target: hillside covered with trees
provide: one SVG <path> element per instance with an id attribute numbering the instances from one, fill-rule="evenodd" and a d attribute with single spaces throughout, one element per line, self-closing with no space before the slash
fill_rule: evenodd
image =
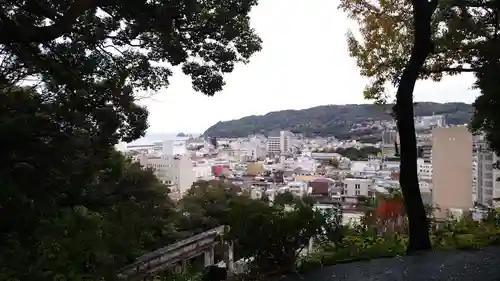
<path id="1" fill-rule="evenodd" d="M 286 129 L 296 133 L 301 133 L 307 135 L 317 135 L 322 136 L 333 135 L 339 138 L 347 138 L 372 134 L 375 130 L 358 131 L 356 135 L 349 131 L 354 124 L 358 124 L 375 120 L 389 120 L 392 118 L 390 114 L 391 105 L 384 106 L 371 104 L 353 104 L 351 105 L 330 105 L 320 106 L 302 110 L 288 110 L 273 112 L 259 116 L 248 116 L 237 120 L 223 121 L 217 123 L 206 130 L 204 135 L 208 136 L 223 137 L 239 137 L 246 136 L 253 133 L 267 133 L 274 130 Z M 463 103 L 439 103 L 424 102 L 415 104 L 415 116 L 428 116 L 434 114 L 442 114 L 446 115 L 446 119 L 449 124 L 462 124 L 471 122 L 472 110 L 472 105 Z"/>

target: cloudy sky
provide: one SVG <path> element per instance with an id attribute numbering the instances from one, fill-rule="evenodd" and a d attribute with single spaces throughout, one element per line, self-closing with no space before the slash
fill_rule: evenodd
<path id="1" fill-rule="evenodd" d="M 365 103 L 362 96 L 362 90 L 366 82 L 360 75 L 353 59 L 348 56 L 345 35 L 348 28 L 355 28 L 354 24 L 346 19 L 346 15 L 337 10 L 338 1 L 330 0 L 263 0 L 251 13 L 252 24 L 263 40 L 263 50 L 252 58 L 250 64 L 237 66 L 232 74 L 226 76 L 227 84 L 222 92 L 213 97 L 207 97 L 192 90 L 190 79 L 186 77 L 178 70 L 172 79 L 170 87 L 157 93 L 153 98 L 142 102 L 149 108 L 150 134 L 183 132 L 200 133 L 218 121 L 236 119 L 250 115 L 258 115 L 273 111 L 288 109 L 302 109 L 319 105 Z M 415 95 L 417 101 L 449 102 L 454 101 L 472 102 L 476 94 L 469 89 L 473 79 L 468 76 L 446 78 L 441 83 L 421 82 L 417 84 Z"/>

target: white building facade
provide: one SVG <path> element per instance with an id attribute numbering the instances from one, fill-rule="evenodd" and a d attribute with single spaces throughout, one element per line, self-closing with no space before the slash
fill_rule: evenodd
<path id="1" fill-rule="evenodd" d="M 488 206 L 496 205 L 499 203 L 494 200 L 496 198 L 500 198 L 500 184 L 497 180 L 500 176 L 500 171 L 494 168 L 494 164 L 498 161 L 498 158 L 494 152 L 490 150 L 486 142 L 481 136 L 475 139 L 473 146 L 473 176 L 474 180 L 473 193 L 473 199 L 478 203 Z"/>
<path id="2" fill-rule="evenodd" d="M 193 167 L 193 163 L 189 157 L 185 155 L 162 155 L 158 156 L 154 155 L 142 155 L 139 159 L 141 166 L 152 169 L 159 180 L 163 183 L 170 186 L 170 187 L 173 192 L 177 192 L 182 196 L 192 185 L 196 180 L 195 173 Z"/>

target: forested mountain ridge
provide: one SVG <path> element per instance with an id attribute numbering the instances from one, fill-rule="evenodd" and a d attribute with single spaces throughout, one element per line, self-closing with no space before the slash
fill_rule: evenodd
<path id="1" fill-rule="evenodd" d="M 237 120 L 221 121 L 208 128 L 204 133 L 205 136 L 226 137 L 243 137 L 253 133 L 267 133 L 274 130 L 289 130 L 295 133 L 301 133 L 307 135 L 317 135 L 322 136 L 333 135 L 340 138 L 347 138 L 351 137 L 350 130 L 354 124 L 367 123 L 378 120 L 391 120 L 390 110 L 393 105 L 355 104 L 347 105 L 326 105 L 300 110 L 287 110 L 272 112 L 258 116 L 252 115 Z M 442 114 L 446 116 L 447 123 L 452 125 L 468 123 L 470 122 L 473 110 L 472 105 L 458 102 L 448 103 L 418 102 L 415 106 L 415 116 L 425 116 Z"/>

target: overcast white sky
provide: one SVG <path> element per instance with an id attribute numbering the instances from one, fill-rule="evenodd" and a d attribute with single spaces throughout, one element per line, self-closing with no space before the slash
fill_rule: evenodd
<path id="1" fill-rule="evenodd" d="M 258 115 L 273 111 L 289 109 L 301 109 L 321 105 L 363 103 L 362 90 L 366 81 L 361 77 L 353 59 L 348 56 L 345 35 L 346 31 L 354 26 L 343 13 L 337 10 L 338 0 L 262 0 L 251 14 L 252 24 L 263 40 L 263 50 L 252 58 L 250 64 L 237 66 L 232 74 L 226 76 L 227 84 L 222 92 L 213 97 L 207 97 L 191 89 L 191 80 L 179 71 L 171 78 L 170 87 L 157 93 L 153 99 L 144 101 L 150 112 L 150 128 L 147 134 L 186 132 L 184 133 L 201 133 L 218 121 L 236 119 L 250 115 Z M 449 102 L 454 101 L 472 102 L 476 94 L 470 90 L 472 79 L 468 76 L 448 78 L 439 83 L 423 82 L 417 84 L 415 95 L 417 101 Z"/>

